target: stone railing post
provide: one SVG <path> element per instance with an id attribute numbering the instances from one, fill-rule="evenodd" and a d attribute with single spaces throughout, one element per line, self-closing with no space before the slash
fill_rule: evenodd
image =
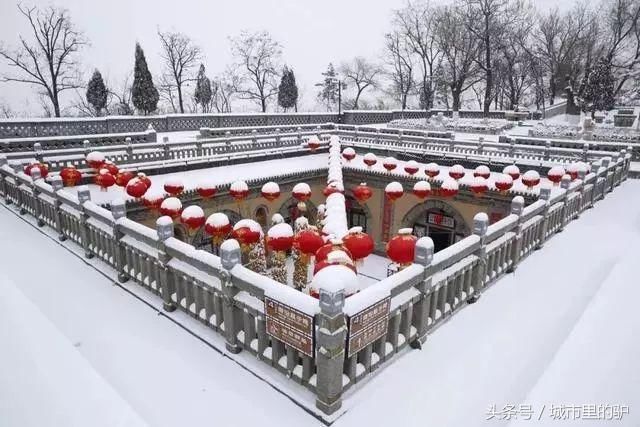
<path id="1" fill-rule="evenodd" d="M 88 225 L 87 223 L 89 216 L 84 206 L 84 202 L 90 201 L 91 197 L 89 188 L 85 185 L 78 187 L 77 191 L 77 195 L 81 211 L 81 225 L 80 229 L 82 245 L 84 250 L 85 258 L 90 259 L 94 257 L 94 255 L 90 249 L 89 234 Z"/>
<path id="2" fill-rule="evenodd" d="M 170 147 L 169 142 L 169 138 L 168 136 L 164 136 L 162 142 L 163 158 L 168 161 L 171 157 Z"/>
<path id="3" fill-rule="evenodd" d="M 114 199 L 110 205 L 112 214 L 114 219 L 113 232 L 114 240 L 116 244 L 115 247 L 114 261 L 116 269 L 118 273 L 118 281 L 122 283 L 126 282 L 129 278 L 124 269 L 126 262 L 126 255 L 125 250 L 120 241 L 125 236 L 119 224 L 119 220 L 126 217 L 126 205 L 124 199 Z"/>
<path id="4" fill-rule="evenodd" d="M 549 219 L 548 214 L 550 206 L 549 202 L 551 191 L 551 187 L 547 185 L 541 185 L 540 191 L 539 198 L 545 201 L 545 206 L 542 213 L 543 218 L 542 223 L 539 230 L 538 243 L 535 250 L 541 249 L 544 245 L 546 238 L 546 234 L 547 232 Z"/>
<path id="5" fill-rule="evenodd" d="M 0 192 L 5 198 L 5 203 L 8 205 L 12 203 L 9 197 L 8 197 L 6 184 L 5 179 L 5 174 L 0 171 Z M 0 154 L 0 169 L 4 168 L 3 167 L 8 165 L 8 161 L 5 154 Z"/>
<path id="6" fill-rule="evenodd" d="M 40 169 L 36 167 L 31 169 L 31 184 L 30 186 L 32 191 L 34 211 L 35 211 L 35 216 L 37 223 L 37 227 L 43 227 L 45 224 L 41 217 L 42 217 L 42 211 L 39 198 L 40 191 L 37 185 L 36 185 L 38 180 L 42 179 Z"/>
<path id="7" fill-rule="evenodd" d="M 58 234 L 58 240 L 64 241 L 68 238 L 63 234 L 62 220 L 60 209 L 62 203 L 59 196 L 58 197 L 58 192 L 63 189 L 63 183 L 62 179 L 58 174 L 52 178 L 51 183 L 53 191 L 56 195 L 54 199 L 54 212 L 55 228 Z"/>
<path id="8" fill-rule="evenodd" d="M 571 177 L 565 174 L 561 180 L 561 189 L 564 189 L 564 194 L 561 203 L 562 203 L 561 212 L 561 223 L 558 232 L 562 231 L 568 222 L 569 222 L 568 217 L 569 213 L 567 203 L 568 203 L 569 189 L 571 182 Z"/>
<path id="9" fill-rule="evenodd" d="M 33 144 L 34 155 L 37 161 L 42 162 L 43 158 L 43 155 L 41 143 L 37 142 Z"/>
<path id="10" fill-rule="evenodd" d="M 131 137 L 125 137 L 125 148 L 128 159 L 130 162 L 133 158 L 133 148 L 132 141 Z"/>
<path id="11" fill-rule="evenodd" d="M 378 127 L 376 130 L 376 134 L 375 139 L 377 145 L 381 144 L 381 131 Z"/>
<path id="12" fill-rule="evenodd" d="M 254 128 L 251 132 L 251 137 L 252 145 L 257 145 L 257 130 L 255 129 Z M 228 130 L 225 134 L 225 135 L 227 139 L 227 146 L 231 145 L 227 135 L 228 134 L 229 134 Z"/>
<path id="13" fill-rule="evenodd" d="M 85 153 L 85 157 L 90 151 L 91 153 L 90 141 L 85 139 L 82 144 L 83 144 L 83 149 Z"/>
<path id="14" fill-rule="evenodd" d="M 471 298 L 468 299 L 467 303 L 474 303 L 479 297 L 485 285 L 487 264 L 486 247 L 486 235 L 489 223 L 489 219 L 487 213 L 481 212 L 474 216 L 473 221 L 473 234 L 479 236 L 480 240 L 478 250 L 474 253 L 478 258 L 479 261 L 476 273 L 473 282 L 474 292 Z"/>
<path id="15" fill-rule="evenodd" d="M 158 266 L 160 278 L 160 284 L 162 291 L 163 305 L 163 309 L 168 312 L 172 312 L 176 309 L 176 305 L 172 299 L 172 295 L 175 291 L 175 279 L 173 273 L 170 272 L 167 266 L 171 258 L 167 253 L 165 242 L 174 235 L 174 227 L 172 219 L 168 216 L 162 216 L 156 220 L 156 229 L 158 236 Z"/>
<path id="16" fill-rule="evenodd" d="M 231 271 L 237 264 L 241 264 L 241 252 L 239 243 L 233 239 L 229 239 L 222 243 L 220 247 L 220 256 L 223 269 L 220 279 L 222 283 L 223 301 L 223 311 L 225 343 L 226 349 L 235 355 L 241 351 L 241 347 L 238 343 L 237 335 L 238 329 L 237 318 L 235 314 L 234 296 L 240 291 L 233 285 Z"/>
<path id="17" fill-rule="evenodd" d="M 484 143 L 485 139 L 483 136 L 479 136 L 478 140 L 477 151 L 478 154 L 483 154 L 484 147 Z"/>
<path id="18" fill-rule="evenodd" d="M 589 148 L 589 143 L 587 142 L 586 141 L 583 145 L 582 157 L 582 161 L 584 162 L 588 162 Z"/>
<path id="19" fill-rule="evenodd" d="M 455 133 L 452 133 L 449 139 L 449 144 L 448 148 L 450 152 L 453 152 L 455 148 Z"/>
<path id="20" fill-rule="evenodd" d="M 517 224 L 515 230 L 516 236 L 511 249 L 511 265 L 508 270 L 509 273 L 515 271 L 520 261 L 520 256 L 522 248 L 522 226 L 523 228 L 522 215 L 525 202 L 523 196 L 517 196 L 512 199 L 511 206 L 511 214 L 518 216 Z"/>
<path id="21" fill-rule="evenodd" d="M 427 274 L 423 279 L 416 287 L 421 294 L 421 299 L 414 305 L 414 320 L 417 331 L 417 339 L 409 344 L 414 348 L 421 348 L 421 345 L 425 342 L 427 337 L 429 309 L 431 305 L 432 291 L 431 293 L 432 279 L 431 274 Z M 433 259 L 434 249 L 433 240 L 429 237 L 423 237 L 418 240 L 416 244 L 414 262 L 424 267 L 425 271 L 429 268 Z"/>
<path id="22" fill-rule="evenodd" d="M 157 140 L 157 133 L 152 124 L 149 124 L 149 125 L 145 133 L 146 133 L 146 137 L 145 138 L 147 142 L 156 142 Z"/>
<path id="23" fill-rule="evenodd" d="M 581 208 L 578 211 L 578 217 L 582 212 L 582 207 L 584 203 L 585 192 L 586 182 L 585 184 L 586 175 L 586 171 L 582 169 L 578 171 L 578 178 L 581 182 L 580 187 L 580 204 Z"/>
<path id="24" fill-rule="evenodd" d="M 281 130 L 280 128 L 276 128 L 275 131 L 275 135 L 276 147 L 280 147 L 281 145 Z"/>
<path id="25" fill-rule="evenodd" d="M 509 156 L 511 157 L 515 157 L 516 140 L 515 137 L 508 137 L 507 139 L 510 145 L 509 148 Z"/>
<path id="26" fill-rule="evenodd" d="M 346 319 L 343 312 L 344 302 L 344 289 L 339 289 L 333 292 L 320 288 L 320 294 L 319 303 L 321 311 L 317 316 L 316 343 L 317 352 L 316 359 L 317 374 L 316 391 L 316 407 L 327 414 L 331 414 L 338 410 L 342 404 L 341 398 L 343 390 L 343 374 L 345 354 L 346 329 Z"/>
<path id="27" fill-rule="evenodd" d="M 196 146 L 196 157 L 202 157 L 203 155 L 203 145 L 202 140 L 197 139 L 195 142 Z"/>
<path id="28" fill-rule="evenodd" d="M 546 140 L 545 142 L 544 153 L 544 158 L 545 160 L 549 160 L 551 156 L 551 142 L 550 140 Z"/>
<path id="29" fill-rule="evenodd" d="M 302 145 L 302 129 L 301 127 L 297 127 L 297 131 L 296 129 L 297 134 L 296 139 L 297 137 L 297 143 L 298 145 Z"/>
<path id="30" fill-rule="evenodd" d="M 602 191 L 602 196 L 604 199 L 604 195 L 612 190 L 612 186 L 608 186 L 609 176 L 610 172 L 611 158 L 607 157 L 603 157 L 601 161 L 602 165 L 605 169 L 604 175 L 604 179 Z"/>
<path id="31" fill-rule="evenodd" d="M 359 140 L 359 126 L 355 125 L 354 127 L 353 134 L 353 141 L 357 143 Z"/>

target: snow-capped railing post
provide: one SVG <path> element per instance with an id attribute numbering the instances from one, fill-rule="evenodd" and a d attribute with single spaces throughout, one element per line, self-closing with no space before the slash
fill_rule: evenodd
<path id="1" fill-rule="evenodd" d="M 296 131 L 297 137 L 296 135 L 297 143 L 298 145 L 302 145 L 302 128 L 298 126 L 296 130 Z"/>
<path id="2" fill-rule="evenodd" d="M 114 262 L 117 272 L 118 281 L 122 283 L 126 282 L 129 278 L 124 269 L 125 265 L 126 255 L 125 249 L 120 242 L 124 235 L 118 221 L 122 218 L 126 218 L 126 205 L 124 199 L 116 199 L 111 202 L 110 207 L 114 220 L 113 229 L 113 233 L 115 244 Z"/>
<path id="3" fill-rule="evenodd" d="M 484 142 L 485 140 L 483 136 L 479 136 L 478 138 L 477 151 L 478 154 L 482 155 L 484 150 Z"/>
<path id="4" fill-rule="evenodd" d="M 166 241 L 174 236 L 174 226 L 171 217 L 167 216 L 162 216 L 156 220 L 156 229 L 158 237 L 157 251 L 158 253 L 158 268 L 160 284 L 162 291 L 163 305 L 163 309 L 168 312 L 176 311 L 176 306 L 172 299 L 172 295 L 175 290 L 175 278 L 172 272 L 168 269 L 167 265 L 171 259 L 166 250 Z"/>
<path id="5" fill-rule="evenodd" d="M 128 160 L 131 161 L 133 160 L 133 147 L 131 137 L 126 137 L 125 140 L 125 148 Z"/>
<path id="6" fill-rule="evenodd" d="M 511 264 L 507 272 L 511 272 L 515 271 L 520 260 L 520 256 L 522 245 L 522 237 L 523 225 L 522 216 L 525 202 L 523 196 L 517 196 L 512 199 L 511 206 L 511 215 L 517 215 L 518 217 L 517 224 L 515 228 L 515 239 L 512 245 L 510 257 L 511 257 Z"/>
<path id="7" fill-rule="evenodd" d="M 432 292 L 432 274 L 425 274 L 424 278 L 416 287 L 421 294 L 420 300 L 415 304 L 413 314 L 417 332 L 415 341 L 409 344 L 414 348 L 421 348 L 427 337 L 429 312 L 431 304 Z M 433 240 L 429 237 L 422 237 L 416 243 L 414 262 L 424 267 L 425 271 L 429 268 L 433 259 L 434 249 Z"/>
<path id="8" fill-rule="evenodd" d="M 379 128 L 377 128 L 376 131 L 375 141 L 377 145 L 381 144 L 381 129 Z"/>
<path id="9" fill-rule="evenodd" d="M 593 186 L 591 196 L 591 201 L 590 205 L 593 207 L 595 203 L 598 199 L 598 194 L 600 186 L 600 180 L 599 173 L 598 173 L 600 166 L 600 161 L 596 161 L 592 163 L 591 171 L 595 174 L 595 177 L 593 181 Z"/>
<path id="10" fill-rule="evenodd" d="M 82 144 L 83 144 L 83 148 L 85 153 L 85 155 L 89 153 L 91 151 L 90 142 L 89 140 L 85 139 Z"/>
<path id="11" fill-rule="evenodd" d="M 162 145 L 163 157 L 166 160 L 170 159 L 171 154 L 170 151 L 169 138 L 168 136 L 164 136 L 162 141 Z"/>
<path id="12" fill-rule="evenodd" d="M 449 152 L 453 152 L 455 148 L 455 133 L 452 133 L 449 140 L 448 150 Z"/>
<path id="13" fill-rule="evenodd" d="M 316 316 L 317 327 L 315 336 L 317 349 L 316 360 L 317 373 L 316 382 L 316 407 L 327 414 L 331 414 L 338 410 L 342 404 L 341 398 L 343 389 L 343 374 L 345 354 L 346 330 L 346 320 L 343 310 L 345 297 L 343 289 L 338 289 L 334 292 L 320 288 L 319 303 L 321 312 Z"/>
<path id="14" fill-rule="evenodd" d="M 149 125 L 145 133 L 146 134 L 146 138 L 145 138 L 147 142 L 156 142 L 157 140 L 157 133 L 152 124 L 149 124 Z"/>
<path id="15" fill-rule="evenodd" d="M 93 258 L 94 254 L 90 251 L 89 233 L 87 221 L 88 221 L 89 216 L 85 207 L 84 208 L 84 203 L 90 201 L 91 197 L 89 188 L 85 185 L 78 187 L 77 191 L 77 195 L 81 211 L 81 224 L 80 231 L 82 244 L 84 251 L 85 257 L 89 259 Z"/>
<path id="16" fill-rule="evenodd" d="M 255 129 L 254 128 L 251 132 L 251 136 L 252 146 L 256 146 L 258 142 L 257 135 L 257 130 Z M 228 135 L 225 135 L 227 148 L 228 147 L 230 147 L 231 142 Z"/>
<path id="17" fill-rule="evenodd" d="M 550 203 L 549 203 L 551 192 L 551 187 L 547 185 L 543 185 L 540 189 L 539 198 L 540 199 L 545 201 L 545 206 L 541 214 L 542 218 L 541 224 L 539 228 L 538 242 L 535 250 L 541 249 L 544 245 L 548 228 Z"/>
<path id="18" fill-rule="evenodd" d="M 570 214 L 570 210 L 568 208 L 567 203 L 569 192 L 569 188 L 571 183 L 571 179 L 569 175 L 564 175 L 561 180 L 561 189 L 565 190 L 561 201 L 558 203 L 562 203 L 561 212 L 561 218 L 560 225 L 558 229 L 558 232 L 562 231 L 566 225 L 569 221 L 568 216 Z"/>
<path id="19" fill-rule="evenodd" d="M 478 263 L 475 276 L 473 279 L 473 284 L 474 292 L 472 297 L 467 300 L 471 303 L 475 302 L 479 297 L 481 292 L 485 285 L 487 265 L 486 240 L 486 235 L 489 223 L 488 214 L 481 212 L 474 216 L 473 221 L 473 234 L 479 237 L 479 246 L 474 255 L 476 255 L 478 259 Z"/>
<path id="20" fill-rule="evenodd" d="M 589 144 L 590 143 L 586 142 L 583 144 L 582 155 L 582 161 L 587 162 L 588 162 L 589 152 Z"/>
<path id="21" fill-rule="evenodd" d="M 64 241 L 68 238 L 64 234 L 62 228 L 62 220 L 60 210 L 62 203 L 58 194 L 59 191 L 62 190 L 64 185 L 62 179 L 58 174 L 52 178 L 51 183 L 53 191 L 56 196 L 54 200 L 54 214 L 55 228 L 58 234 L 58 238 L 60 241 Z"/>
<path id="22" fill-rule="evenodd" d="M 591 207 L 592 206 L 585 206 L 585 201 L 586 185 L 585 181 L 586 177 L 586 170 L 582 169 L 581 168 L 578 172 L 578 178 L 581 182 L 580 187 L 580 201 L 581 209 L 578 210 L 578 216 L 581 214 L 584 209 Z"/>
<path id="23" fill-rule="evenodd" d="M 509 156 L 511 157 L 515 157 L 516 143 L 516 139 L 515 137 L 511 138 L 512 137 L 507 137 L 507 140 L 509 144 Z"/>
<path id="24" fill-rule="evenodd" d="M 41 143 L 37 142 L 33 144 L 33 147 L 34 155 L 37 161 L 42 162 L 43 158 L 42 153 L 42 148 Z"/>
<path id="25" fill-rule="evenodd" d="M 203 155 L 203 145 L 202 140 L 198 140 L 198 138 L 195 142 L 196 146 L 196 157 L 202 157 Z"/>
<path id="26" fill-rule="evenodd" d="M 37 226 L 40 227 L 44 226 L 45 224 L 41 217 L 41 207 L 39 199 L 40 192 L 36 184 L 38 180 L 42 179 L 40 169 L 35 167 L 30 170 L 31 178 L 31 182 L 30 186 L 32 191 L 34 211 L 37 222 Z"/>
<path id="27" fill-rule="evenodd" d="M 551 142 L 550 140 L 546 140 L 545 142 L 544 153 L 544 158 L 545 160 L 549 160 L 551 156 Z"/>
<path id="28" fill-rule="evenodd" d="M 223 300 L 223 311 L 225 343 L 226 350 L 234 354 L 241 352 L 241 347 L 238 343 L 237 335 L 239 331 L 238 318 L 234 311 L 234 297 L 240 291 L 233 285 L 231 271 L 237 264 L 241 264 L 241 252 L 239 243 L 235 239 L 230 239 L 223 242 L 220 248 L 220 256 L 223 269 L 220 274 L 220 279 L 222 283 Z"/>
<path id="29" fill-rule="evenodd" d="M 9 197 L 8 197 L 5 178 L 4 166 L 8 166 L 8 161 L 5 154 L 0 154 L 0 194 L 4 195 L 6 205 L 8 205 L 12 203 Z"/>

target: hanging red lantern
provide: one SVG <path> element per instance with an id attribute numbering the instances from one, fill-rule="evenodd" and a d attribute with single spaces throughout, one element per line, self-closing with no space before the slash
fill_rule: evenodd
<path id="1" fill-rule="evenodd" d="M 214 184 L 208 183 L 200 183 L 196 188 L 198 195 L 204 199 L 208 199 L 214 197 L 217 192 L 217 188 Z"/>
<path id="2" fill-rule="evenodd" d="M 458 164 L 455 164 L 449 168 L 449 176 L 454 179 L 457 180 L 463 178 L 466 172 L 463 166 Z"/>
<path id="3" fill-rule="evenodd" d="M 439 192 L 440 196 L 448 198 L 451 197 L 455 197 L 458 193 L 459 189 L 459 185 L 457 181 L 451 178 L 445 178 L 441 184 Z"/>
<path id="4" fill-rule="evenodd" d="M 563 176 L 565 175 L 565 171 L 563 167 L 559 166 L 553 166 L 548 172 L 547 176 L 549 180 L 549 181 L 553 182 L 554 185 L 556 185 L 561 181 Z"/>
<path id="5" fill-rule="evenodd" d="M 311 196 L 311 189 L 309 185 L 305 183 L 298 183 L 293 187 L 292 194 L 295 199 L 301 202 L 308 201 Z"/>
<path id="6" fill-rule="evenodd" d="M 203 209 L 195 204 L 184 209 L 181 214 L 181 222 L 187 226 L 189 230 L 196 230 L 202 227 L 205 223 L 205 217 Z"/>
<path id="7" fill-rule="evenodd" d="M 280 189 L 278 184 L 274 182 L 267 182 L 262 186 L 261 193 L 262 197 L 271 202 L 279 198 L 281 193 Z"/>
<path id="8" fill-rule="evenodd" d="M 164 200 L 164 194 L 159 191 L 154 191 L 149 189 L 142 195 L 142 202 L 148 209 L 153 210 L 160 210 L 161 205 Z M 144 184 L 140 182 L 140 184 Z"/>
<path id="9" fill-rule="evenodd" d="M 425 166 L 425 174 L 430 177 L 428 178 L 433 178 L 439 175 L 440 171 L 440 167 L 435 163 L 430 163 Z"/>
<path id="10" fill-rule="evenodd" d="M 306 229 L 297 233 L 294 238 L 294 247 L 303 254 L 310 256 L 314 255 L 318 250 L 324 243 L 321 234 L 315 230 L 311 229 Z"/>
<path id="11" fill-rule="evenodd" d="M 363 161 L 369 168 L 376 164 L 377 162 L 377 158 L 375 154 L 371 153 L 366 153 L 363 159 Z"/>
<path id="12" fill-rule="evenodd" d="M 572 181 L 578 178 L 578 176 L 579 168 L 578 163 L 572 163 L 567 166 L 566 171 L 567 174 L 570 175 Z"/>
<path id="13" fill-rule="evenodd" d="M 347 235 L 343 237 L 343 245 L 351 254 L 353 260 L 357 262 L 369 256 L 374 250 L 374 241 L 370 236 L 362 231 L 362 227 L 354 227 L 349 230 Z"/>
<path id="14" fill-rule="evenodd" d="M 182 210 L 182 202 L 178 198 L 174 197 L 169 197 L 162 202 L 160 208 L 160 213 L 163 215 L 169 216 L 173 219 L 179 217 Z"/>
<path id="15" fill-rule="evenodd" d="M 520 172 L 519 168 L 515 165 L 508 165 L 503 169 L 503 173 L 509 175 L 514 181 L 518 179 L 520 176 Z"/>
<path id="16" fill-rule="evenodd" d="M 92 151 L 86 155 L 86 162 L 89 167 L 97 170 L 101 169 L 105 161 L 105 157 L 103 153 L 96 151 Z"/>
<path id="17" fill-rule="evenodd" d="M 261 238 L 262 236 L 262 229 L 260 225 L 255 221 L 250 219 L 242 219 L 235 224 L 231 235 L 235 239 L 242 245 L 245 250 L 246 250 L 252 245 L 257 243 Z"/>
<path id="18" fill-rule="evenodd" d="M 116 181 L 116 185 L 120 186 L 121 187 L 126 187 L 126 186 L 130 180 L 134 178 L 135 176 L 132 172 L 128 171 L 120 171 L 115 177 Z"/>
<path id="19" fill-rule="evenodd" d="M 343 193 L 344 191 L 341 185 L 337 182 L 333 182 L 329 184 L 323 189 L 323 195 L 326 197 L 334 193 Z"/>
<path id="20" fill-rule="evenodd" d="M 152 185 L 152 183 L 145 173 L 139 172 L 136 176 L 137 178 L 145 184 L 147 188 L 150 188 Z"/>
<path id="21" fill-rule="evenodd" d="M 428 197 L 431 192 L 431 187 L 428 181 L 419 181 L 414 184 L 413 189 L 413 194 L 417 197 L 421 199 L 426 199 L 424 198 Z"/>
<path id="22" fill-rule="evenodd" d="M 227 215 L 220 212 L 218 212 L 213 214 L 208 217 L 205 223 L 205 232 L 212 236 L 214 244 L 218 245 L 228 236 L 232 229 L 232 226 Z"/>
<path id="23" fill-rule="evenodd" d="M 229 193 L 238 203 L 248 197 L 249 191 L 248 185 L 243 180 L 239 180 L 232 183 L 229 190 Z"/>
<path id="24" fill-rule="evenodd" d="M 291 249 L 294 241 L 294 234 L 291 225 L 284 223 L 280 223 L 272 226 L 267 233 L 267 244 L 272 251 L 281 252 L 285 252 Z"/>
<path id="25" fill-rule="evenodd" d="M 481 177 L 487 179 L 490 177 L 491 173 L 489 168 L 485 165 L 480 165 L 475 168 L 474 173 L 474 177 Z"/>
<path id="26" fill-rule="evenodd" d="M 115 178 L 119 172 L 119 169 L 117 165 L 116 165 L 112 162 L 106 159 L 102 166 L 102 168 L 107 169 L 111 175 L 112 174 Z"/>
<path id="27" fill-rule="evenodd" d="M 178 195 L 183 192 L 184 188 L 184 184 L 183 184 L 182 180 L 176 177 L 171 177 L 165 181 L 164 186 L 164 190 L 169 194 L 174 197 Z"/>
<path id="28" fill-rule="evenodd" d="M 412 235 L 412 228 L 404 228 L 399 230 L 397 235 L 392 238 L 386 245 L 386 251 L 387 255 L 392 261 L 401 266 L 404 267 L 413 263 L 415 255 L 415 249 L 417 240 L 416 236 Z"/>
<path id="29" fill-rule="evenodd" d="M 133 178 L 127 183 L 126 187 L 126 191 L 129 196 L 136 198 L 140 198 L 146 193 L 149 188 L 145 184 L 145 183 L 138 178 Z"/>
<path id="30" fill-rule="evenodd" d="M 361 183 L 361 184 L 355 187 L 352 192 L 354 197 L 360 203 L 366 203 L 366 201 L 372 197 L 372 191 L 368 186 L 366 183 Z"/>
<path id="31" fill-rule="evenodd" d="M 107 191 L 107 189 L 115 184 L 115 176 L 111 175 L 107 169 L 100 169 L 98 173 L 95 178 L 95 183 L 100 186 L 102 191 Z"/>
<path id="32" fill-rule="evenodd" d="M 485 193 L 488 189 L 488 185 L 486 179 L 480 176 L 475 176 L 477 177 L 474 177 L 470 185 L 470 187 L 472 191 L 476 196 L 480 196 Z"/>
<path id="33" fill-rule="evenodd" d="M 60 176 L 65 186 L 75 186 L 80 182 L 82 178 L 82 174 L 73 166 L 69 166 L 64 168 L 60 172 Z"/>
<path id="34" fill-rule="evenodd" d="M 416 174 L 419 170 L 419 164 L 414 160 L 409 160 L 409 161 L 405 163 L 404 169 L 406 173 L 412 175 Z"/>
<path id="35" fill-rule="evenodd" d="M 344 248 L 340 249 L 336 249 L 332 250 L 327 254 L 325 259 L 318 261 L 317 256 L 313 271 L 314 275 L 323 269 L 329 266 L 335 265 L 339 265 L 347 267 L 357 274 L 356 266 L 354 261 L 349 255 Z"/>
<path id="36" fill-rule="evenodd" d="M 49 170 L 47 165 L 43 163 L 39 162 L 31 162 L 23 168 L 23 171 L 26 175 L 31 176 L 33 168 L 34 169 L 38 169 L 40 173 L 40 177 L 42 178 L 46 178 L 48 174 Z"/>
<path id="37" fill-rule="evenodd" d="M 511 189 L 511 188 L 513 184 L 513 180 L 510 175 L 504 174 L 499 174 L 495 180 L 495 186 L 499 191 L 503 193 Z"/>
<path id="38" fill-rule="evenodd" d="M 332 239 L 328 242 L 319 247 L 315 253 L 315 257 L 316 263 L 326 260 L 329 253 L 333 251 L 344 251 L 349 258 L 353 259 L 352 255 L 346 247 L 344 247 L 342 239 Z"/>
<path id="39" fill-rule="evenodd" d="M 402 185 L 398 182 L 390 182 L 385 188 L 385 193 L 389 200 L 392 202 L 402 197 L 403 193 L 403 189 Z"/>
<path id="40" fill-rule="evenodd" d="M 397 160 L 393 157 L 388 157 L 383 160 L 383 166 L 387 171 L 391 171 L 397 168 Z"/>
<path id="41" fill-rule="evenodd" d="M 321 143 L 318 137 L 316 136 L 311 136 L 308 141 L 307 144 L 308 147 L 312 152 L 317 150 L 321 145 Z"/>
<path id="42" fill-rule="evenodd" d="M 540 183 L 540 176 L 538 172 L 534 170 L 529 170 L 523 174 L 521 180 L 524 185 L 529 189 L 531 189 L 536 186 Z"/>
<path id="43" fill-rule="evenodd" d="M 356 153 L 354 149 L 350 147 L 346 147 L 342 152 L 342 154 L 343 158 L 349 162 L 353 160 L 356 156 Z"/>

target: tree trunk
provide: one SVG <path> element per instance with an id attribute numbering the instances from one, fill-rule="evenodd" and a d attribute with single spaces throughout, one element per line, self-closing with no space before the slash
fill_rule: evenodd
<path id="1" fill-rule="evenodd" d="M 485 14 L 485 52 L 486 74 L 486 82 L 484 102 L 484 116 L 488 118 L 489 111 L 491 106 L 493 85 L 493 71 L 491 61 L 491 50 L 489 32 L 489 16 Z"/>
<path id="2" fill-rule="evenodd" d="M 451 93 L 452 91 L 452 111 L 459 111 L 460 103 L 461 91 L 457 89 L 452 88 Z"/>
<path id="3" fill-rule="evenodd" d="M 556 94 L 557 89 L 556 86 L 555 77 L 553 74 L 550 79 L 550 83 L 549 87 L 550 93 L 549 92 L 550 99 L 550 105 L 554 105 L 554 101 Z"/>
<path id="4" fill-rule="evenodd" d="M 183 100 L 182 94 L 181 85 L 178 84 L 177 87 L 178 97 L 180 113 L 183 114 L 184 114 Z"/>
<path id="5" fill-rule="evenodd" d="M 261 99 L 261 105 L 263 114 L 264 113 L 266 113 L 266 100 L 263 96 Z"/>

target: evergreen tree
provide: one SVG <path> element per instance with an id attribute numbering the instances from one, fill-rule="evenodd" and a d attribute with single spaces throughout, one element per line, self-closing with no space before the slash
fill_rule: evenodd
<path id="1" fill-rule="evenodd" d="M 613 109 L 615 104 L 614 89 L 615 84 L 611 69 L 611 64 L 604 58 L 600 58 L 596 64 L 588 75 L 584 90 L 583 101 L 582 99 L 584 111 L 589 111 L 593 114 L 597 111 L 605 111 Z"/>
<path id="2" fill-rule="evenodd" d="M 159 99 L 159 93 L 153 83 L 152 77 L 149 71 L 143 50 L 137 42 L 136 44 L 134 74 L 134 79 L 132 87 L 132 101 L 135 107 L 146 115 L 156 110 Z"/>
<path id="3" fill-rule="evenodd" d="M 318 94 L 318 98 L 322 103 L 326 105 L 328 111 L 332 111 L 333 106 L 338 102 L 338 81 L 335 69 L 332 63 L 329 63 L 327 70 L 321 75 L 325 78 L 322 82 L 315 84 L 322 89 Z"/>
<path id="4" fill-rule="evenodd" d="M 296 112 L 297 110 L 298 89 L 293 71 L 293 70 L 285 66 L 283 72 L 280 84 L 278 90 L 278 104 L 286 110 L 295 107 Z"/>
<path id="5" fill-rule="evenodd" d="M 202 109 L 204 113 L 208 112 L 208 107 L 210 103 L 212 96 L 212 92 L 210 79 L 206 76 L 205 72 L 205 68 L 204 64 L 201 64 L 199 70 L 196 81 L 196 86 L 194 94 L 194 99 L 197 104 L 201 105 Z"/>
<path id="6" fill-rule="evenodd" d="M 106 106 L 107 102 L 107 98 L 108 92 L 100 72 L 97 70 L 95 70 L 88 84 L 86 94 L 86 98 L 89 104 L 91 104 L 95 110 L 97 116 L 99 116 L 101 112 Z"/>

